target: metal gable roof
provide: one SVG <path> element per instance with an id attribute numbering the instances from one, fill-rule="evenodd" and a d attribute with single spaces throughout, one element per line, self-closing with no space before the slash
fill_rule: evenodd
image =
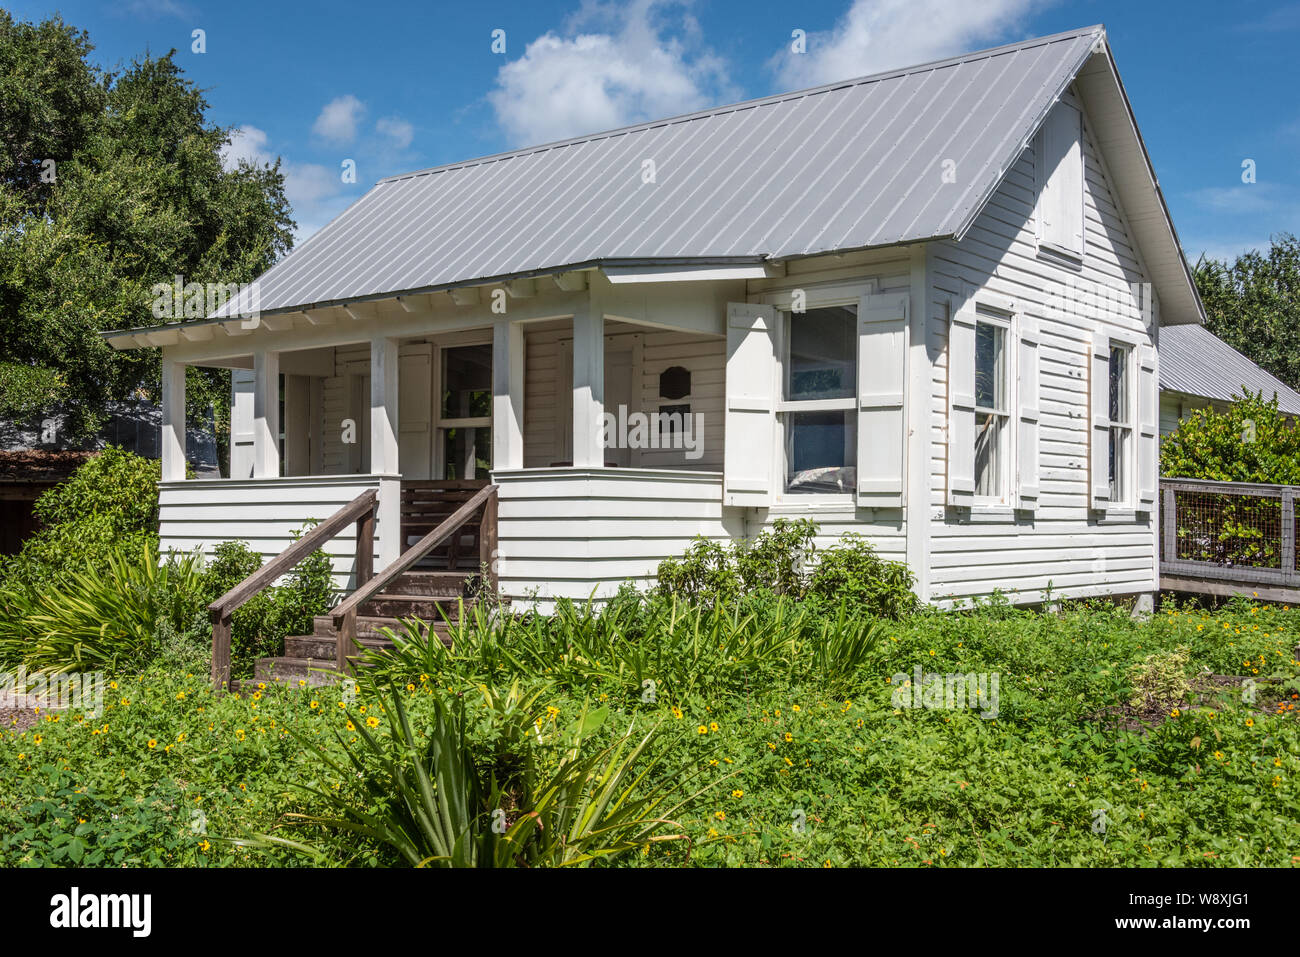
<path id="1" fill-rule="evenodd" d="M 1161 327 L 1159 335 L 1159 377 L 1161 389 L 1227 402 L 1235 396 L 1241 397 L 1243 387 L 1254 393 L 1263 392 L 1266 401 L 1277 395 L 1279 408 L 1283 413 L 1300 414 L 1300 394 L 1250 360 L 1200 325 L 1187 324 Z"/>
<path id="2" fill-rule="evenodd" d="M 1096 26 L 900 70 L 385 179 L 260 278 L 260 310 L 274 312 L 621 261 L 696 261 L 749 262 L 960 236 L 1105 33 Z M 643 183 L 643 162 L 653 161 L 654 183 Z M 236 301 L 223 314 L 238 313 Z"/>

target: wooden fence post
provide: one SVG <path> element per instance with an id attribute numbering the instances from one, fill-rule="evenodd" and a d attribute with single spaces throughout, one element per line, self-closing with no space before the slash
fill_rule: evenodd
<path id="1" fill-rule="evenodd" d="M 1297 577 L 1296 570 L 1296 560 L 1295 487 L 1288 486 L 1282 489 L 1281 504 L 1281 570 L 1284 581 L 1294 583 Z"/>

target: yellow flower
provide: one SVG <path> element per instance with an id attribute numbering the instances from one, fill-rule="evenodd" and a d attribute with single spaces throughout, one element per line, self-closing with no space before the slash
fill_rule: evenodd
<path id="1" fill-rule="evenodd" d="M 724 811 L 717 811 L 714 816 L 717 820 L 722 821 L 726 821 L 726 815 Z"/>
<path id="2" fill-rule="evenodd" d="M 43 743 L 43 736 L 38 734 L 34 736 L 33 741 L 34 744 L 39 745 Z"/>
<path id="3" fill-rule="evenodd" d="M 784 740 L 788 743 L 793 741 L 793 734 L 787 731 L 784 735 Z"/>
<path id="4" fill-rule="evenodd" d="M 709 727 L 710 731 L 715 732 L 719 731 L 719 726 L 717 722 L 710 722 Z"/>
<path id="5" fill-rule="evenodd" d="M 675 719 L 679 719 L 683 717 L 683 713 L 681 709 L 674 705 L 671 709 L 671 713 Z"/>
<path id="6" fill-rule="evenodd" d="M 259 690 L 265 690 L 266 686 L 267 685 L 263 682 L 259 682 L 257 686 Z"/>
<path id="7" fill-rule="evenodd" d="M 377 718 L 373 716 L 367 718 L 366 722 L 367 726 L 373 729 L 378 726 L 379 722 Z"/>
<path id="8" fill-rule="evenodd" d="M 199 847 L 201 851 L 207 852 L 210 847 L 210 843 L 205 839 L 199 843 Z"/>
<path id="9" fill-rule="evenodd" d="M 178 692 L 176 696 L 176 700 L 184 700 L 186 696 L 184 692 Z"/>
<path id="10" fill-rule="evenodd" d="M 186 736 L 185 732 L 178 733 L 177 742 L 184 742 Z"/>
<path id="11" fill-rule="evenodd" d="M 796 713 L 800 712 L 801 710 L 800 706 L 796 704 L 792 706 L 792 711 Z"/>
<path id="12" fill-rule="evenodd" d="M 1222 761 L 1225 755 L 1220 751 L 1215 750 L 1214 755 L 1215 759 Z"/>
<path id="13" fill-rule="evenodd" d="M 1253 727 L 1254 723 L 1253 718 L 1247 718 L 1245 722 L 1247 727 Z"/>
<path id="14" fill-rule="evenodd" d="M 355 727 L 352 721 L 348 720 L 346 724 L 346 728 L 350 731 L 354 731 Z"/>
<path id="15" fill-rule="evenodd" d="M 320 706 L 318 700 L 312 700 L 310 703 L 310 708 L 313 710 L 317 710 Z"/>
<path id="16" fill-rule="evenodd" d="M 699 725 L 697 729 L 697 733 L 703 735 L 708 733 L 708 728 L 704 725 Z"/>
<path id="17" fill-rule="evenodd" d="M 307 683 L 305 679 L 299 679 L 298 684 L 299 687 L 305 687 Z"/>
<path id="18" fill-rule="evenodd" d="M 1180 716 L 1180 710 L 1176 708 L 1171 711 L 1171 717 L 1176 718 Z"/>
<path id="19" fill-rule="evenodd" d="M 408 683 L 406 686 L 406 690 L 409 692 L 413 692 L 415 689 L 415 685 L 412 683 Z"/>
<path id="20" fill-rule="evenodd" d="M 732 797 L 737 799 L 743 797 L 744 793 L 742 789 L 736 789 L 732 791 Z"/>
<path id="21" fill-rule="evenodd" d="M 719 832 L 715 828 L 711 827 L 708 830 L 708 836 L 711 838 L 715 838 L 719 836 Z"/>
<path id="22" fill-rule="evenodd" d="M 147 747 L 150 749 L 154 749 L 157 745 L 157 740 L 150 738 L 147 743 Z"/>
<path id="23" fill-rule="evenodd" d="M 235 734 L 237 740 L 242 741 L 245 739 L 245 733 L 244 729 L 236 729 Z"/>

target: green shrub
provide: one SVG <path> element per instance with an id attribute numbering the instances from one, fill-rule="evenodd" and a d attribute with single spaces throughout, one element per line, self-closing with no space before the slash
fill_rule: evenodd
<path id="1" fill-rule="evenodd" d="M 1132 666 L 1129 673 L 1132 690 L 1129 704 L 1133 707 L 1161 712 L 1166 712 L 1185 701 L 1192 687 L 1187 672 L 1191 654 L 1187 647 L 1180 646 L 1176 648 L 1153 653 Z"/>
<path id="2" fill-rule="evenodd" d="M 1268 401 L 1246 390 L 1245 397 L 1236 399 L 1224 413 L 1210 408 L 1197 409 L 1163 440 L 1160 455 L 1161 474 L 1169 477 L 1274 484 L 1300 485 L 1300 429 L 1279 411 L 1276 397 Z"/>
<path id="3" fill-rule="evenodd" d="M 0 563 L 0 584 L 31 590 L 44 587 L 67 572 L 105 571 L 112 555 L 137 553 L 146 544 L 156 550 L 159 464 L 110 445 L 81 466 L 67 481 L 47 491 L 37 501 L 33 510 L 44 526 L 25 542 L 20 553 Z"/>
<path id="4" fill-rule="evenodd" d="M 232 617 L 232 674 L 237 677 L 250 675 L 257 658 L 282 656 L 284 638 L 293 635 L 312 634 L 313 616 L 325 614 L 331 606 L 334 590 L 329 559 L 322 551 L 316 550 L 291 571 L 283 584 L 264 589 L 235 611 Z M 262 567 L 261 557 L 240 540 L 216 545 L 203 579 L 200 597 L 202 606 L 206 607 Z"/>
<path id="5" fill-rule="evenodd" d="M 741 541 L 727 547 L 701 537 L 695 540 L 681 559 L 667 559 L 658 566 L 657 594 L 684 600 L 726 604 L 767 595 L 809 598 L 821 606 L 846 604 L 855 612 L 897 619 L 920 608 L 912 590 L 915 578 L 905 564 L 881 560 L 870 543 L 856 533 L 848 533 L 818 558 L 815 543 L 818 525 L 809 519 L 792 520 L 781 518 L 751 541 Z"/>
<path id="6" fill-rule="evenodd" d="M 6 586 L 0 593 L 0 662 L 6 667 L 24 666 L 28 672 L 58 673 L 95 670 L 130 673 L 144 667 L 155 651 L 155 638 L 161 627 L 176 633 L 192 630 L 199 610 L 202 564 L 198 554 L 178 557 L 160 563 L 151 542 L 125 542 L 104 555 L 102 567 L 88 564 L 83 571 L 68 570 L 36 591 Z"/>
<path id="7" fill-rule="evenodd" d="M 895 620 L 918 611 L 920 604 L 913 591 L 915 579 L 905 563 L 882 560 L 871 545 L 857 533 L 847 533 L 834 545 L 822 553 L 814 569 L 807 587 L 807 595 L 825 604 L 844 604 L 855 611 Z"/>

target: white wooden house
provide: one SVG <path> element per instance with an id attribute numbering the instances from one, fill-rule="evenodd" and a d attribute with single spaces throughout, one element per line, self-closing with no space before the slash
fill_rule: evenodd
<path id="1" fill-rule="evenodd" d="M 394 561 L 409 540 L 402 527 L 402 483 L 446 479 L 496 483 L 499 502 L 497 570 L 502 591 L 513 598 L 608 595 L 624 581 L 649 582 L 662 558 L 679 555 L 696 536 L 734 541 L 784 516 L 817 519 L 825 544 L 852 530 L 915 570 L 920 597 L 936 603 L 1003 590 L 1015 601 L 1038 601 L 1049 584 L 1057 595 L 1136 594 L 1155 590 L 1159 325 L 1202 324 L 1204 315 L 1102 27 L 1092 27 L 928 64 L 386 179 L 264 275 L 252 292 L 203 318 L 108 334 L 115 348 L 161 347 L 165 398 L 162 544 L 184 550 L 238 537 L 271 556 L 307 518 L 321 519 L 369 488 L 379 492 L 375 567 Z M 236 370 L 232 478 L 184 480 L 183 366 L 225 366 Z M 340 584 L 352 573 L 352 544 L 345 536 L 331 544 Z"/>

